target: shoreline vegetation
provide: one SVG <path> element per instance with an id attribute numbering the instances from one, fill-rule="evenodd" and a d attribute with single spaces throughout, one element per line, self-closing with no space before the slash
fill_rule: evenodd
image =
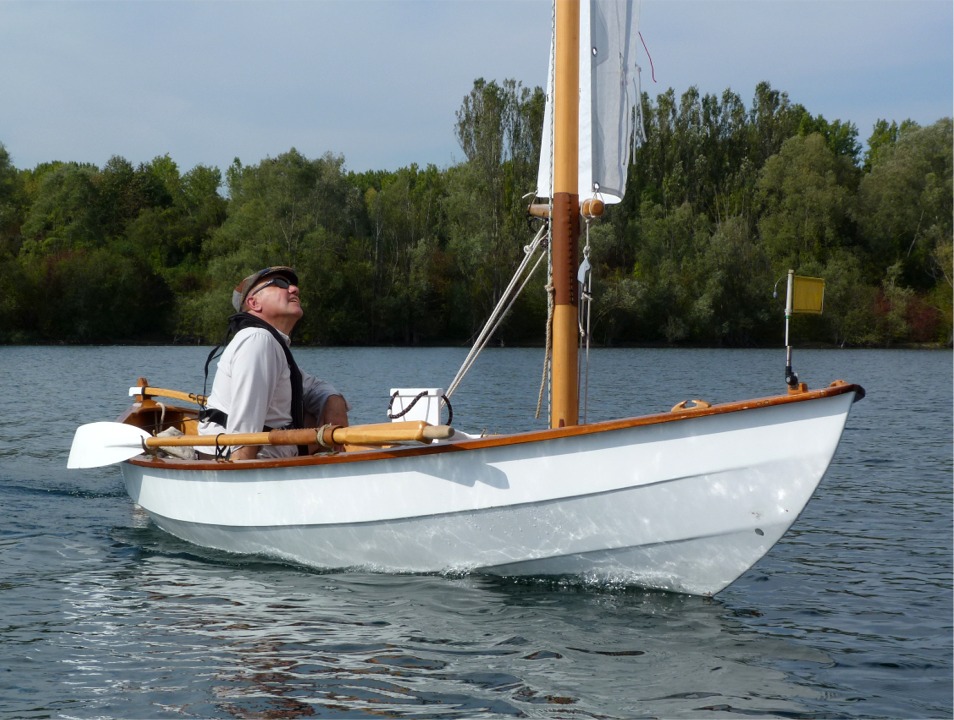
<path id="1" fill-rule="evenodd" d="M 0 343 L 0 347 L 60 347 L 65 348 L 96 347 L 212 347 L 215 341 L 196 340 L 191 342 L 154 340 L 120 341 L 93 343 L 59 342 L 51 341 Z M 928 343 L 895 343 L 883 346 L 873 345 L 840 345 L 818 342 L 799 342 L 798 338 L 792 338 L 793 347 L 796 351 L 815 350 L 831 350 L 948 351 L 954 349 L 951 343 L 932 342 Z M 785 350 L 784 346 L 780 340 L 777 344 L 754 346 L 731 346 L 682 343 L 678 345 L 661 343 L 621 343 L 609 345 L 591 343 L 590 350 L 719 350 Z M 471 343 L 424 343 L 412 346 L 395 344 L 339 345 L 305 344 L 296 341 L 293 334 L 293 347 L 338 349 L 349 348 L 374 349 L 395 349 L 411 347 L 419 349 L 444 349 L 457 348 L 465 350 L 471 348 Z M 527 343 L 500 344 L 489 343 L 486 350 L 503 349 L 544 349 L 544 343 Z"/>
<path id="2" fill-rule="evenodd" d="M 458 165 L 356 173 L 347 170 L 344 157 L 330 152 L 312 160 L 293 149 L 250 166 L 237 159 L 226 170 L 199 165 L 183 174 L 168 154 L 137 166 L 115 155 L 104 166 L 54 161 L 19 170 L 0 141 L 0 343 L 23 345 L 214 345 L 223 338 L 234 283 L 253 269 L 282 263 L 297 268 L 307 312 L 294 338 L 297 345 L 467 347 L 500 297 L 535 230 L 525 213 L 535 181 L 544 107 L 542 89 L 478 79 L 457 112 L 454 130 L 466 160 Z M 589 243 L 594 282 L 592 347 L 776 347 L 782 344 L 782 302 L 772 290 L 788 270 L 827 279 L 824 315 L 793 317 L 792 335 L 799 347 L 951 348 L 954 313 L 954 185 L 951 117 L 923 127 L 911 121 L 877 121 L 862 150 L 854 124 L 817 115 L 761 82 L 748 106 L 730 89 L 716 97 L 691 89 L 677 98 L 673 90 L 641 99 L 647 141 L 634 153 L 625 198 L 582 232 L 581 247 Z M 495 346 L 542 346 L 547 307 L 543 273 L 538 270 L 493 340 Z"/>

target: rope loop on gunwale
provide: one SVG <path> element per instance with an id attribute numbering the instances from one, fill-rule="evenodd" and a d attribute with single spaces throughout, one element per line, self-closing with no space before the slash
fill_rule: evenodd
<path id="1" fill-rule="evenodd" d="M 399 392 L 396 391 L 391 395 L 388 407 L 387 414 L 388 419 L 395 420 L 405 416 L 418 402 L 422 398 L 428 395 L 428 391 L 425 390 L 418 393 L 408 405 L 401 411 L 397 413 L 392 413 L 393 404 L 396 398 L 399 397 Z M 453 419 L 453 408 L 446 394 L 442 394 L 440 397 L 442 404 L 447 406 L 448 412 L 448 417 L 446 424 L 451 426 Z"/>

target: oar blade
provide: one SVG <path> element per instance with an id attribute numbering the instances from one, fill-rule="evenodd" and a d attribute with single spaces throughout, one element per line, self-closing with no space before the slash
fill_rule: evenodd
<path id="1" fill-rule="evenodd" d="M 142 440 L 151 436 L 147 432 L 131 425 L 109 422 L 97 422 L 79 426 L 75 432 L 67 464 L 68 469 L 79 469 L 100 467 L 124 461 L 142 453 Z"/>

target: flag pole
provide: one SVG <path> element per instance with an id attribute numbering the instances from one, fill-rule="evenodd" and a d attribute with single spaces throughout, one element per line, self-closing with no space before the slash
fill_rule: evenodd
<path id="1" fill-rule="evenodd" d="M 794 389 L 798 387 L 798 377 L 792 367 L 792 347 L 790 341 L 790 322 L 793 312 L 794 276 L 794 269 L 789 269 L 787 277 L 787 290 L 785 310 L 785 335 L 786 357 L 785 380 L 790 389 Z"/>

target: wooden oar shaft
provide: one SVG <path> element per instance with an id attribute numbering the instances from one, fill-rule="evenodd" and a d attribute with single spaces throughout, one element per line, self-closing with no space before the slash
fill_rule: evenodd
<path id="1" fill-rule="evenodd" d="M 206 397 L 198 394 L 162 388 L 158 388 L 149 386 L 130 387 L 130 396 L 141 396 L 144 398 L 163 397 L 185 401 L 200 405 L 204 405 L 207 401 Z"/>
<path id="2" fill-rule="evenodd" d="M 149 447 L 195 446 L 272 445 L 306 445 L 317 442 L 317 429 L 303 429 L 301 430 L 274 430 L 269 432 L 224 434 L 214 435 L 185 435 L 170 437 L 149 437 L 144 440 L 144 444 Z"/>
<path id="3" fill-rule="evenodd" d="M 452 437 L 454 430 L 448 426 L 432 426 L 423 421 L 396 422 L 343 427 L 339 426 L 327 426 L 318 429 L 274 430 L 268 432 L 209 435 L 184 435 L 173 437 L 150 437 L 143 440 L 147 447 L 198 446 L 225 446 L 296 445 L 323 444 L 327 446 L 342 445 L 382 445 L 391 443 L 412 441 L 425 442 Z"/>

